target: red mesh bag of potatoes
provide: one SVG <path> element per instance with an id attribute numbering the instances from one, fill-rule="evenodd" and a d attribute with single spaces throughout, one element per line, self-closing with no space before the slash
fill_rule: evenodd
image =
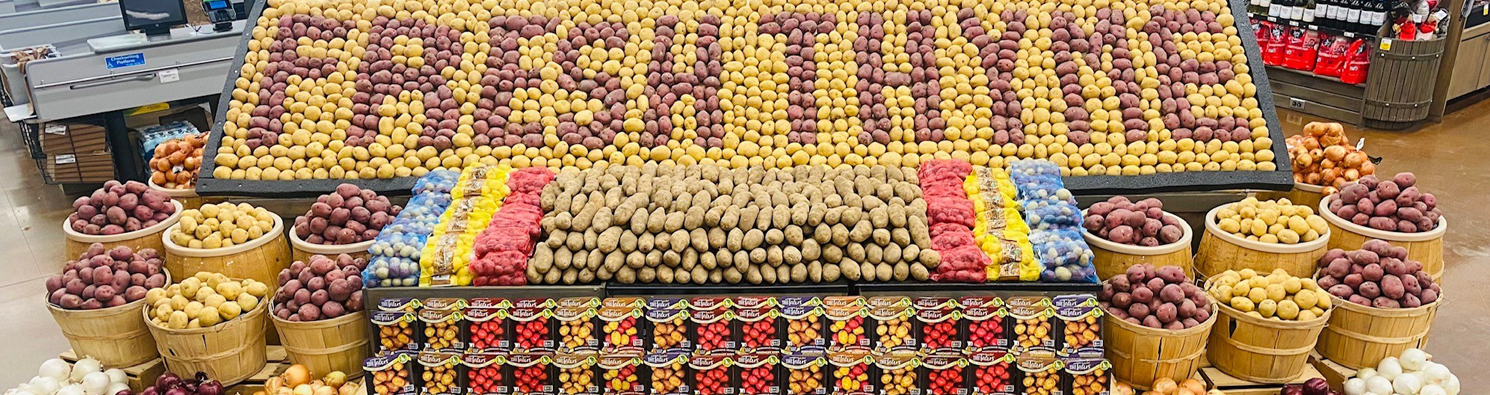
<path id="1" fill-rule="evenodd" d="M 510 251 L 516 251 L 526 255 L 531 253 L 535 239 L 527 229 L 516 227 L 501 227 L 497 228 L 490 228 L 481 235 L 475 246 L 476 256 L 483 256 L 493 252 Z"/>
<path id="2" fill-rule="evenodd" d="M 509 174 L 507 183 L 512 195 L 521 194 L 539 194 L 545 186 L 555 178 L 553 172 L 546 168 L 538 167 L 536 168 L 526 168 L 515 171 Z"/>
<path id="3" fill-rule="evenodd" d="M 966 245 L 945 250 L 938 250 L 941 256 L 941 264 L 936 267 L 937 272 L 931 276 L 933 281 L 952 282 L 983 282 L 987 280 L 986 268 L 991 262 L 987 255 L 975 245 Z"/>
<path id="4" fill-rule="evenodd" d="M 934 224 L 947 223 L 952 223 L 961 224 L 969 228 L 974 226 L 973 222 L 975 217 L 973 205 L 971 201 L 965 198 L 940 197 L 927 199 L 927 215 L 930 223 Z"/>
<path id="5" fill-rule="evenodd" d="M 969 162 L 958 160 L 935 160 L 925 163 L 920 166 L 917 171 L 917 176 L 922 185 L 928 185 L 943 182 L 955 182 L 960 185 L 963 179 L 972 171 L 972 167 Z"/>
<path id="6" fill-rule="evenodd" d="M 934 250 L 940 251 L 970 245 L 976 245 L 975 239 L 971 232 L 963 228 L 963 231 L 944 231 L 933 236 L 931 241 L 931 245 Z M 956 224 L 945 224 L 950 225 L 961 226 Z"/>
<path id="7" fill-rule="evenodd" d="M 500 251 L 488 254 L 476 260 L 472 265 L 472 270 L 476 274 L 472 284 L 478 286 L 491 285 L 509 286 L 526 284 L 527 255 L 519 251 Z"/>
<path id="8" fill-rule="evenodd" d="M 966 199 L 967 195 L 961 182 L 941 182 L 936 184 L 928 185 L 923 183 L 922 190 L 922 194 L 924 198 L 943 197 L 949 197 Z"/>

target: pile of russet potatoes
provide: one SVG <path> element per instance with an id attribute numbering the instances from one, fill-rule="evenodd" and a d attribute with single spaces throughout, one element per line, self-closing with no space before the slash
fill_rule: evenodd
<path id="1" fill-rule="evenodd" d="M 1067 175 L 1132 175 L 1186 171 L 1273 171 L 1275 155 L 1233 16 L 1221 0 L 1183 2 L 990 0 L 980 2 L 795 0 L 787 2 L 666 0 L 319 1 L 271 0 L 254 27 L 232 91 L 220 147 L 212 156 L 214 178 L 261 180 L 393 178 L 479 163 L 550 167 L 652 162 L 665 166 L 709 163 L 729 167 L 859 164 L 913 167 L 931 158 L 954 158 L 996 167 L 1017 158 L 1049 158 Z"/>
<path id="2" fill-rule="evenodd" d="M 850 281 L 881 281 L 926 280 L 942 258 L 931 247 L 925 204 L 913 169 L 881 166 L 836 167 L 806 166 L 789 169 L 732 169 L 714 164 L 674 168 L 649 164 L 641 167 L 612 166 L 585 172 L 565 168 L 543 191 L 541 203 L 547 215 L 540 222 L 544 232 L 527 267 L 529 284 L 588 283 L 598 280 L 626 283 L 746 283 L 757 284 Z"/>

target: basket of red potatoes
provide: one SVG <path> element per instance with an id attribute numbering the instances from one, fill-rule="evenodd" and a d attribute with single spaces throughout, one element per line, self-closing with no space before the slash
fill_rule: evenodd
<path id="1" fill-rule="evenodd" d="M 163 268 L 161 259 L 156 250 L 146 249 L 136 251 L 124 245 L 106 249 L 103 244 L 94 243 L 83 253 L 67 263 L 62 272 L 47 279 L 45 285 L 48 292 L 48 308 L 73 350 L 80 355 L 87 355 L 99 360 L 107 366 L 130 366 L 157 358 L 159 354 L 139 312 L 144 307 L 147 291 L 170 285 L 170 278 Z M 121 334 L 133 336 L 121 338 Z"/>
<path id="2" fill-rule="evenodd" d="M 1407 248 L 1393 245 L 1383 240 L 1368 240 L 1356 250 L 1332 249 L 1320 258 L 1316 280 L 1320 288 L 1326 290 L 1336 306 L 1316 348 L 1323 356 L 1353 368 L 1372 367 L 1388 356 L 1400 355 L 1403 350 L 1425 346 L 1429 329 L 1442 299 L 1442 288 L 1425 269 L 1423 264 L 1410 258 Z"/>
<path id="3" fill-rule="evenodd" d="M 1379 179 L 1372 175 L 1344 185 L 1338 193 L 1326 197 L 1319 205 L 1320 212 L 1334 233 L 1329 243 L 1329 248 L 1356 248 L 1371 240 L 1381 240 L 1407 249 L 1409 257 L 1422 263 L 1428 273 L 1437 278 L 1441 276 L 1444 265 L 1442 258 L 1442 237 L 1446 233 L 1447 223 L 1434 194 L 1420 191 L 1417 178 L 1412 172 L 1398 173 L 1390 179 Z"/>
<path id="4" fill-rule="evenodd" d="M 1103 283 L 1098 296 L 1099 303 L 1105 312 L 1103 337 L 1115 376 L 1124 382 L 1151 382 L 1156 379 L 1165 378 L 1182 380 L 1193 375 L 1200 365 L 1210 329 L 1215 322 L 1216 306 L 1185 272 L 1181 267 L 1138 264 L 1127 268 L 1125 272 L 1109 276 Z"/>
<path id="5" fill-rule="evenodd" d="M 273 324 L 277 330 L 289 356 L 292 360 L 309 368 L 312 374 L 317 375 L 340 371 L 354 377 L 361 375 L 364 360 L 369 356 L 367 318 L 364 311 L 361 273 L 366 267 L 367 259 L 341 254 L 333 256 L 314 255 L 305 261 L 297 261 L 279 273 L 271 311 Z"/>
<path id="6" fill-rule="evenodd" d="M 297 217 L 290 231 L 290 240 L 294 260 L 307 261 L 314 255 L 328 255 L 349 254 L 355 257 L 368 257 L 367 251 L 383 227 L 391 223 L 402 209 L 399 205 L 392 204 L 386 196 L 381 196 L 372 190 L 345 183 L 340 185 L 332 192 L 318 197 L 305 214 Z"/>
<path id="7" fill-rule="evenodd" d="M 1163 202 L 1154 198 L 1143 199 L 1135 202 L 1124 196 L 1115 196 L 1105 201 L 1094 203 L 1084 211 L 1084 238 L 1092 248 L 1094 255 L 1093 263 L 1100 278 L 1109 278 L 1115 275 L 1125 273 L 1128 267 L 1143 263 L 1164 266 L 1176 266 L 1182 268 L 1185 274 L 1192 270 L 1191 243 L 1193 233 L 1188 223 L 1179 217 L 1163 210 Z"/>
<path id="8" fill-rule="evenodd" d="M 165 194 L 152 189 L 148 185 L 135 181 L 121 182 L 109 181 L 89 195 L 77 198 L 73 203 L 73 211 L 61 225 L 67 240 L 63 259 L 74 259 L 88 250 L 91 244 L 102 243 L 104 247 L 127 246 L 136 250 L 148 248 L 160 251 L 165 251 L 159 234 L 178 221 L 183 208 L 181 204 Z"/>

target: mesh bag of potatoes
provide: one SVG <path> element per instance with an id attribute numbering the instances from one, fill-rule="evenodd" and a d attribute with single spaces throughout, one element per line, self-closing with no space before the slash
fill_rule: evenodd
<path id="1" fill-rule="evenodd" d="M 709 165 L 670 167 L 648 164 L 641 166 L 607 166 L 587 170 L 565 169 L 544 190 L 540 201 L 545 214 L 541 225 L 546 236 L 538 243 L 526 270 L 529 284 L 571 284 L 590 279 L 628 283 L 746 283 L 757 284 L 849 281 L 926 281 L 940 256 L 930 248 L 925 204 L 913 169 L 878 166 L 803 166 L 790 169 L 737 168 Z"/>

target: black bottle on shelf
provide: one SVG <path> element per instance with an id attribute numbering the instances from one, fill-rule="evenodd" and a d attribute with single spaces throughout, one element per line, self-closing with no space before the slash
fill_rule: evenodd
<path id="1" fill-rule="evenodd" d="M 1346 4 L 1346 9 L 1344 23 L 1341 29 L 1346 31 L 1357 32 L 1362 31 L 1362 16 L 1365 5 L 1361 0 L 1349 0 Z"/>

